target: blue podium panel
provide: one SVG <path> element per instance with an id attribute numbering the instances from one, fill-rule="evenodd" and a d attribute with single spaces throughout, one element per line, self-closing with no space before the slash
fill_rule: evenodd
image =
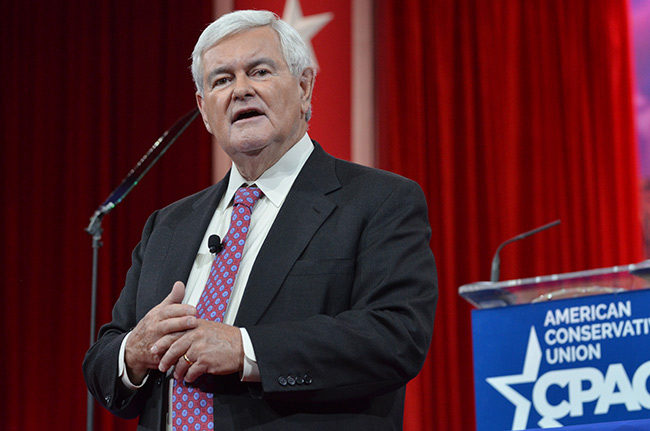
<path id="1" fill-rule="evenodd" d="M 518 430 L 646 419 L 650 418 L 650 290 L 636 290 L 619 293 L 472 311 L 477 431 Z"/>
<path id="2" fill-rule="evenodd" d="M 638 420 L 614 422 L 569 426 L 558 428 L 552 428 L 548 430 L 554 431 L 559 431 L 646 431 L 650 430 L 650 419 L 641 419 L 643 420 Z"/>

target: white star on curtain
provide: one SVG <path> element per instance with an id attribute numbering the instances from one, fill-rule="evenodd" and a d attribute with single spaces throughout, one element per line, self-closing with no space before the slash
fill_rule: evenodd
<path id="1" fill-rule="evenodd" d="M 284 9 L 282 19 L 295 28 L 305 41 L 314 62 L 314 66 L 318 69 L 318 62 L 310 40 L 326 25 L 334 18 L 334 14 L 329 12 L 304 17 L 299 0 L 287 0 Z"/>

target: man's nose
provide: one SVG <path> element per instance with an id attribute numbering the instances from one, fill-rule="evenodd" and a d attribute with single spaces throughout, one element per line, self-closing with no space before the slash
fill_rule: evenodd
<path id="1" fill-rule="evenodd" d="M 233 99 L 243 99 L 250 96 L 254 95 L 254 90 L 250 78 L 245 74 L 241 74 L 236 77 L 233 89 Z"/>

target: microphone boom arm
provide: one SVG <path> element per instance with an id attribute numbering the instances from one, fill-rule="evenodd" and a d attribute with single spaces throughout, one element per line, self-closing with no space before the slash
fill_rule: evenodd
<path id="1" fill-rule="evenodd" d="M 178 120 L 166 131 L 158 139 L 131 170 L 120 184 L 99 207 L 91 217 L 90 222 L 85 231 L 94 236 L 101 231 L 101 219 L 117 205 L 137 184 L 149 170 L 194 120 L 198 116 L 199 112 L 198 107 L 192 110 Z"/>
<path id="2" fill-rule="evenodd" d="M 498 282 L 500 274 L 500 259 L 499 254 L 502 248 L 506 245 L 513 242 L 520 240 L 557 225 L 562 221 L 558 219 L 552 222 L 527 232 L 523 233 L 504 242 L 498 247 L 495 253 L 492 261 L 491 270 L 491 282 Z"/>

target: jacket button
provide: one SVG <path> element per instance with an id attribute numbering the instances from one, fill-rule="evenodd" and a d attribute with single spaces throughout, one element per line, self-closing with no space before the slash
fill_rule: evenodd
<path id="1" fill-rule="evenodd" d="M 104 399 L 106 403 L 106 404 L 110 404 L 111 400 L 111 396 L 110 395 L 106 395 L 104 398 Z"/>
<path id="2" fill-rule="evenodd" d="M 313 381 L 312 377 L 310 375 L 306 374 L 304 376 L 304 383 L 308 385 L 312 383 Z"/>
<path id="3" fill-rule="evenodd" d="M 299 385 L 305 384 L 303 383 L 305 382 L 303 377 L 301 376 L 297 376 L 295 379 L 296 383 Z"/>
<path id="4" fill-rule="evenodd" d="M 285 377 L 281 376 L 278 379 L 278 383 L 282 386 L 286 386 L 287 384 L 287 379 Z"/>
<path id="5" fill-rule="evenodd" d="M 296 384 L 296 379 L 294 377 L 290 376 L 288 376 L 287 379 L 288 384 L 292 386 Z"/>

